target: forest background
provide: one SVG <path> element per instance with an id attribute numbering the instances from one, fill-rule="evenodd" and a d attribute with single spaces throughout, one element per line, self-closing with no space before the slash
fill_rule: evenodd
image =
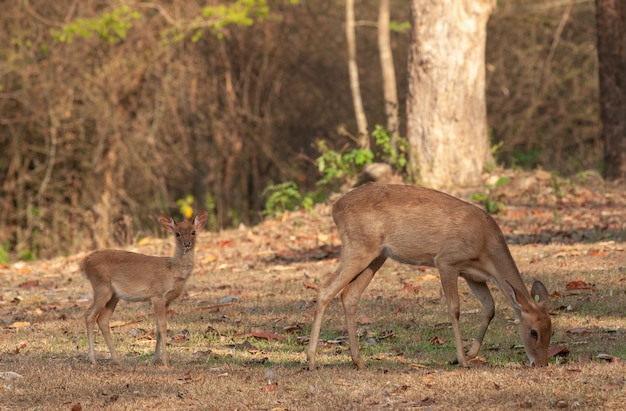
<path id="1" fill-rule="evenodd" d="M 186 205 L 210 210 L 212 230 L 261 221 L 270 186 L 293 180 L 300 192 L 315 191 L 322 177 L 317 159 L 326 152 L 348 153 L 357 145 L 353 139 L 356 128 L 348 78 L 344 2 L 275 0 L 238 13 L 216 2 L 122 2 L 115 0 L 56 0 L 5 1 L 0 19 L 4 28 L 0 37 L 0 255 L 4 260 L 42 258 L 131 242 L 152 232 L 154 217 L 164 210 L 176 213 Z M 539 2 L 524 0 L 501 0 L 489 19 L 486 52 L 487 108 L 491 142 L 497 162 L 508 167 L 537 168 L 568 176 L 589 169 L 603 171 L 594 1 Z M 371 124 L 386 124 L 376 32 L 378 0 L 355 1 L 359 71 L 363 102 Z M 392 44 L 400 103 L 400 135 L 405 131 L 404 99 L 406 95 L 409 1 L 391 1 Z"/>

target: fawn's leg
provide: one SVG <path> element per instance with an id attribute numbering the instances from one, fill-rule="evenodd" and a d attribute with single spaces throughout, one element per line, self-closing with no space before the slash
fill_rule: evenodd
<path id="1" fill-rule="evenodd" d="M 96 364 L 94 341 L 94 329 L 96 322 L 99 318 L 107 303 L 113 295 L 112 290 L 101 289 L 97 290 L 94 288 L 92 303 L 85 313 L 85 324 L 87 329 L 88 343 L 89 348 L 88 355 L 89 360 L 94 364 Z"/>
<path id="2" fill-rule="evenodd" d="M 166 317 L 167 313 L 167 307 L 164 298 L 153 298 L 152 301 L 155 313 L 156 323 L 156 343 L 154 357 L 154 364 L 157 365 L 161 356 L 165 367 L 169 367 L 169 362 L 166 344 L 167 334 L 167 321 Z"/>
<path id="3" fill-rule="evenodd" d="M 119 299 L 114 293 L 101 310 L 99 315 L 97 319 L 98 325 L 102 333 L 111 355 L 111 359 L 113 364 L 119 364 L 120 362 L 119 357 L 115 349 L 111 336 L 109 322 L 118 302 L 119 302 Z"/>
<path id="4" fill-rule="evenodd" d="M 349 341 L 351 357 L 357 368 L 361 369 L 366 368 L 360 356 L 359 342 L 356 324 L 356 310 L 362 294 L 366 287 L 368 286 L 377 270 L 382 266 L 386 259 L 384 256 L 379 256 L 370 263 L 368 267 L 343 289 L 341 296 L 344 309 L 345 318 Z"/>

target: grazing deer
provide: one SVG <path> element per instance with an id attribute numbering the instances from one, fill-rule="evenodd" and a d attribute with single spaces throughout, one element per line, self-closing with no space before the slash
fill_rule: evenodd
<path id="1" fill-rule="evenodd" d="M 183 293 L 185 285 L 192 273 L 194 266 L 194 250 L 197 231 L 203 228 L 207 220 L 207 210 L 201 212 L 191 221 L 183 221 L 177 224 L 172 218 L 164 214 L 160 216 L 160 222 L 166 230 L 175 234 L 176 249 L 173 257 L 163 257 L 151 256 L 119 250 L 103 250 L 94 252 L 81 261 L 80 268 L 85 277 L 90 281 L 93 288 L 93 301 L 85 314 L 89 348 L 89 360 L 96 365 L 94 346 L 94 326 L 97 321 L 111 355 L 111 359 L 114 364 L 119 364 L 119 358 L 112 341 L 109 325 L 110 319 L 120 299 L 131 302 L 151 301 L 154 308 L 156 320 L 156 343 L 153 363 L 158 364 L 160 355 L 165 366 L 170 366 L 166 347 L 167 311 L 169 304 Z"/>
<path id="2" fill-rule="evenodd" d="M 331 300 L 340 292 L 344 310 L 352 360 L 359 369 L 365 368 L 360 356 L 355 316 L 357 305 L 361 295 L 377 271 L 388 258 L 407 264 L 435 266 L 438 270 L 451 318 L 456 347 L 456 362 L 466 368 L 469 360 L 477 356 L 487 329 L 494 315 L 495 307 L 487 282 L 491 281 L 507 296 L 519 319 L 519 333 L 531 364 L 539 366 L 547 365 L 549 344 L 552 333 L 547 290 L 541 282 L 535 280 L 530 295 L 523 282 L 500 229 L 489 214 L 474 205 L 438 191 L 407 185 L 381 185 L 369 183 L 347 193 L 334 204 L 332 214 L 342 243 L 341 260 L 336 272 L 319 290 L 307 354 L 308 366 L 311 371 L 316 368 L 315 356 L 324 312 Z M 458 291 L 458 276 L 464 279 L 483 306 L 483 318 L 476 337 L 468 353 L 464 353 L 463 342 L 459 325 L 460 307 Z"/>

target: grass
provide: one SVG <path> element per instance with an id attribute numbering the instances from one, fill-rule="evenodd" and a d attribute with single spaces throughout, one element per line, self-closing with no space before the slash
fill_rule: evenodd
<path id="1" fill-rule="evenodd" d="M 115 313 L 113 337 L 123 363 L 116 367 L 107 361 L 109 355 L 101 335 L 96 333 L 97 366 L 88 363 L 83 314 L 89 303 L 90 286 L 77 271 L 78 257 L 3 267 L 0 273 L 0 410 L 109 409 L 274 410 L 431 409 L 620 409 L 626 399 L 626 280 L 624 243 L 611 243 L 563 246 L 555 245 L 512 246 L 512 251 L 528 285 L 534 277 L 543 280 L 551 293 L 554 330 L 553 342 L 567 346 L 569 355 L 552 359 L 549 367 L 542 369 L 528 368 L 512 311 L 500 292 L 493 289 L 497 310 L 480 353 L 482 360 L 463 370 L 448 363 L 456 355 L 451 327 L 436 270 L 425 271 L 388 261 L 365 292 L 358 313 L 362 352 L 368 368 L 357 372 L 350 360 L 347 343 L 325 343 L 318 351 L 319 371 L 305 371 L 305 345 L 302 338 L 308 336 L 316 292 L 304 285 L 323 281 L 336 268 L 337 258 L 290 262 L 266 261 L 243 247 L 247 244 L 261 256 L 266 256 L 265 244 L 250 238 L 250 233 L 232 233 L 234 247 L 219 251 L 221 240 L 202 235 L 196 271 L 185 297 L 170 306 L 168 346 L 172 367 L 153 367 L 154 319 L 149 303 L 120 303 Z M 462 334 L 469 345 L 480 318 L 480 305 L 462 280 L 460 284 Z M 321 338 L 332 341 L 346 335 L 341 302 L 336 298 L 326 311 Z M 591 288 L 567 290 L 568 282 L 582 280 Z M 602 353 L 616 358 L 611 362 L 598 357 Z M 162 249 L 153 254 L 168 254 Z"/>

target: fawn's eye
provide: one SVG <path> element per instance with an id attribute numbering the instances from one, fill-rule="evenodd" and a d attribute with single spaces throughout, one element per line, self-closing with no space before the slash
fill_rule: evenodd
<path id="1" fill-rule="evenodd" d="M 530 334 L 533 338 L 537 339 L 538 338 L 538 334 L 536 330 L 532 329 L 530 330 Z"/>
<path id="2" fill-rule="evenodd" d="M 180 235 L 180 232 L 175 232 L 175 236 L 178 237 L 180 237 L 181 233 Z"/>
<path id="3" fill-rule="evenodd" d="M 196 231 L 192 231 L 191 234 L 192 235 L 194 235 L 195 237 Z"/>

